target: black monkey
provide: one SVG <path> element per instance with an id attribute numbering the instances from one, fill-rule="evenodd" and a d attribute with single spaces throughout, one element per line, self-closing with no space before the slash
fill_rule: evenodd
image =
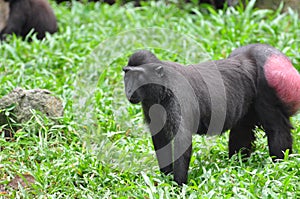
<path id="1" fill-rule="evenodd" d="M 52 9 L 47 0 L 0 0 L 0 5 L 7 5 L 8 2 L 8 9 L 7 13 L 9 13 L 8 18 L 7 16 L 0 18 L 5 25 L 0 30 L 0 38 L 1 40 L 5 39 L 5 35 L 10 34 L 15 34 L 24 38 L 25 38 L 28 33 L 33 29 L 37 34 L 37 39 L 43 39 L 46 32 L 53 33 L 57 32 L 58 26 L 57 28 L 57 23 L 56 18 Z"/>
<path id="2" fill-rule="evenodd" d="M 250 155 L 255 138 L 254 130 L 257 125 L 265 130 L 268 140 L 269 152 L 273 159 L 282 159 L 286 150 L 292 151 L 292 137 L 290 131 L 292 127 L 289 118 L 300 108 L 300 75 L 285 55 L 271 46 L 263 44 L 252 44 L 234 50 L 227 59 L 206 62 L 185 67 L 177 63 L 161 61 L 151 52 L 144 50 L 138 51 L 131 56 L 127 66 L 123 68 L 124 73 L 125 92 L 129 101 L 134 104 L 141 102 L 146 122 L 149 125 L 156 154 L 161 171 L 166 174 L 173 172 L 175 181 L 179 184 L 187 183 L 187 174 L 192 150 L 191 141 L 191 136 L 184 134 L 177 136 L 181 132 L 179 123 L 186 120 L 191 127 L 189 130 L 199 134 L 207 134 L 214 108 L 212 104 L 213 98 L 222 95 L 222 89 L 218 89 L 218 84 L 207 85 L 207 80 L 213 80 L 210 82 L 223 82 L 224 90 L 224 98 L 217 99 L 217 103 L 223 104 L 217 109 L 223 109 L 219 113 L 225 112 L 224 119 L 221 124 L 221 132 L 230 129 L 229 146 L 229 158 L 239 151 L 246 156 Z M 187 92 L 180 86 L 187 82 L 193 90 L 200 113 L 198 117 L 194 117 L 195 104 L 189 102 L 185 104 L 180 102 L 181 98 L 189 99 L 191 92 Z M 184 118 L 184 111 L 191 112 L 192 117 Z M 158 129 L 153 126 L 153 122 L 163 127 Z M 183 104 L 189 108 L 184 110 L 180 108 Z M 175 154 L 184 148 L 184 153 Z M 180 87 L 179 92 L 171 90 Z M 215 89 L 217 95 L 211 95 Z M 163 107 L 165 111 L 161 111 L 158 107 Z M 220 80 L 215 73 L 220 73 Z M 175 143 L 172 149 L 172 139 Z M 172 88 L 171 84 L 176 84 Z M 182 96 L 178 95 L 182 91 Z"/>

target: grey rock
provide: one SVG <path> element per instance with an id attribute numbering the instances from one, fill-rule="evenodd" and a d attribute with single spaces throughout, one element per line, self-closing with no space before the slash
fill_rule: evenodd
<path id="1" fill-rule="evenodd" d="M 299 0 L 257 0 L 256 2 L 256 6 L 260 8 L 269 9 L 277 9 L 282 1 L 284 3 L 284 7 L 283 10 L 286 11 L 289 7 L 293 9 L 298 11 L 299 13 L 300 9 Z"/>
<path id="2" fill-rule="evenodd" d="M 279 7 L 281 2 L 283 2 L 283 11 L 286 12 L 290 8 L 299 13 L 300 13 L 300 1 L 298 0 L 256 0 L 255 7 L 263 9 L 271 9 L 275 10 Z M 236 5 L 238 2 L 238 0 L 228 0 L 232 5 Z M 243 0 L 243 4 L 244 3 L 247 1 Z"/>
<path id="3" fill-rule="evenodd" d="M 63 116 L 63 106 L 62 101 L 58 98 L 52 95 L 50 91 L 43 89 L 25 90 L 21 88 L 16 88 L 10 93 L 4 96 L 0 100 L 0 110 L 10 109 L 10 107 L 15 107 L 10 111 L 14 116 L 14 120 L 18 123 L 23 123 L 29 121 L 32 116 L 32 110 L 36 110 L 46 115 L 47 117 L 52 118 L 59 117 Z M 7 123 L 7 116 L 5 115 L 5 111 L 0 111 L 0 124 L 1 126 Z"/>

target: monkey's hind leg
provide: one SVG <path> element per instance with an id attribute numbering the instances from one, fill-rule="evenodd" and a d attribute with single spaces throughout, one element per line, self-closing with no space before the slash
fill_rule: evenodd
<path id="1" fill-rule="evenodd" d="M 289 153 L 292 153 L 292 137 L 291 133 L 292 125 L 290 124 L 289 117 L 277 106 L 276 106 L 267 105 L 262 108 L 263 107 L 260 107 L 261 109 L 259 113 L 259 118 L 267 136 L 270 156 L 271 156 L 273 160 L 279 159 L 283 159 L 284 157 L 284 152 L 289 149 Z"/>

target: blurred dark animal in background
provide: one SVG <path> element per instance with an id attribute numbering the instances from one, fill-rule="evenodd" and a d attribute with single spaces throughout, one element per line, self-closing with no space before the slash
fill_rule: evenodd
<path id="1" fill-rule="evenodd" d="M 32 30 L 37 34 L 37 39 L 43 39 L 46 32 L 53 33 L 57 32 L 58 28 L 56 18 L 52 9 L 47 0 L 0 0 L 1 11 L 3 10 L 4 12 L 0 14 L 0 38 L 1 40 L 5 39 L 6 35 L 11 34 L 15 34 L 24 38 L 26 37 L 28 33 Z"/>

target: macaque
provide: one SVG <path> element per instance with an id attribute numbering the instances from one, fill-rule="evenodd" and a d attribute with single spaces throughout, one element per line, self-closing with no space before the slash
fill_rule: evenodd
<path id="1" fill-rule="evenodd" d="M 286 56 L 278 50 L 266 44 L 251 44 L 232 51 L 228 58 L 224 59 L 186 66 L 173 62 L 161 61 L 152 53 L 146 50 L 137 51 L 130 57 L 127 65 L 122 69 L 125 73 L 124 78 L 126 96 L 132 104 L 141 103 L 146 123 L 149 125 L 156 154 L 161 171 L 165 174 L 173 173 L 175 181 L 180 185 L 187 182 L 187 175 L 192 149 L 191 133 L 207 134 L 212 119 L 213 111 L 223 112 L 224 118 L 214 124 L 220 126 L 220 133 L 230 129 L 229 144 L 229 157 L 239 152 L 244 156 L 249 156 L 252 150 L 255 139 L 254 129 L 260 126 L 265 132 L 267 136 L 270 156 L 275 160 L 284 158 L 285 151 L 292 152 L 292 140 L 291 131 L 292 127 L 289 118 L 300 109 L 300 75 Z M 217 100 L 218 104 L 224 104 L 217 109 L 212 105 L 213 100 Z M 189 85 L 193 92 L 187 92 L 188 87 L 184 88 L 185 84 Z M 181 122 L 187 123 L 182 129 Z M 213 82 L 208 85 L 207 80 Z M 222 93 L 222 86 L 217 86 L 222 84 L 224 88 Z M 188 100 L 195 98 L 194 102 Z M 217 95 L 211 95 L 214 91 Z M 192 116 L 187 117 L 188 113 Z"/>

